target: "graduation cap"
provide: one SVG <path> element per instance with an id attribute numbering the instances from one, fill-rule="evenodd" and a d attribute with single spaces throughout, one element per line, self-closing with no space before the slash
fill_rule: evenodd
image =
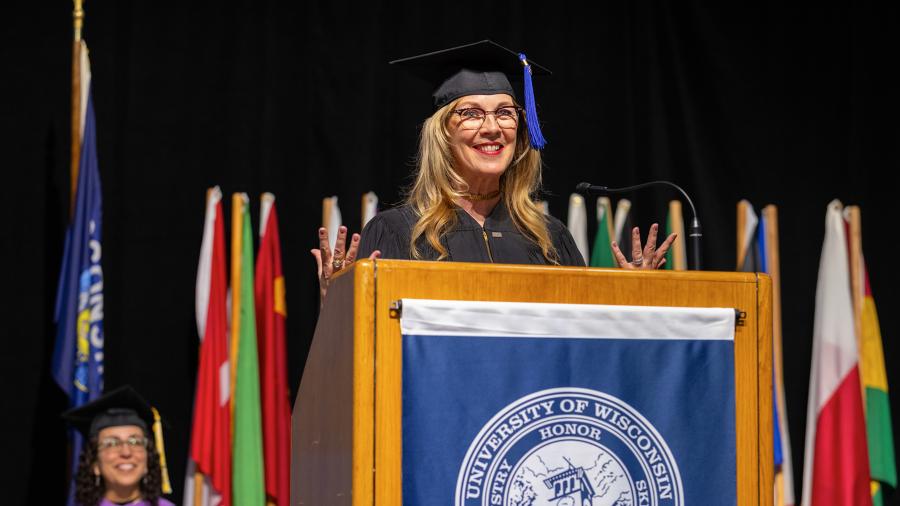
<path id="1" fill-rule="evenodd" d="M 431 83 L 435 89 L 432 96 L 435 111 L 458 98 L 469 95 L 507 94 L 518 98 L 510 81 L 522 81 L 527 125 L 532 146 L 541 150 L 546 143 L 539 126 L 532 83 L 532 74 L 551 75 L 549 70 L 527 59 L 524 53 L 517 53 L 490 40 L 483 40 L 478 42 L 396 60 L 390 62 Z"/>
<path id="2" fill-rule="evenodd" d="M 147 401 L 131 387 L 126 385 L 103 395 L 95 400 L 64 412 L 62 417 L 87 438 L 95 437 L 103 429 L 116 426 L 132 425 L 141 427 L 146 434 L 150 434 L 150 429 L 154 422 L 154 416 L 153 409 Z"/>
<path id="3" fill-rule="evenodd" d="M 67 421 L 87 439 L 95 437 L 105 428 L 120 426 L 139 426 L 147 436 L 152 432 L 159 457 L 162 476 L 162 492 L 171 494 L 171 486 L 168 478 L 162 431 L 162 423 L 158 411 L 149 404 L 142 396 L 128 384 L 107 393 L 88 403 L 71 409 L 63 413 L 62 417 Z"/>

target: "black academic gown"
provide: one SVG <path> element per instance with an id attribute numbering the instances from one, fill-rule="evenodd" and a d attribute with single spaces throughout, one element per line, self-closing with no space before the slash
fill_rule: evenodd
<path id="1" fill-rule="evenodd" d="M 483 227 L 461 208 L 457 208 L 457 224 L 442 237 L 441 241 L 448 251 L 447 261 L 468 262 L 488 262 L 512 264 L 549 264 L 542 254 L 538 246 L 517 230 L 502 200 L 486 218 Z M 417 220 L 416 212 L 410 206 L 406 205 L 379 213 L 368 223 L 362 232 L 358 258 L 366 258 L 375 250 L 381 250 L 381 258 L 411 260 L 410 244 L 411 232 Z M 567 228 L 558 219 L 548 216 L 548 230 L 559 257 L 559 266 L 584 266 L 584 260 Z M 422 236 L 417 243 L 422 259 L 437 260 L 438 254 Z"/>

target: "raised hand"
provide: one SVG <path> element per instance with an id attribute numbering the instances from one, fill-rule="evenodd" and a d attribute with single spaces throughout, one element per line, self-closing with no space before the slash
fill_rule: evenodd
<path id="1" fill-rule="evenodd" d="M 334 275 L 354 262 L 358 253 L 360 238 L 358 233 L 353 234 L 348 248 L 346 244 L 348 229 L 344 226 L 340 226 L 338 232 L 333 252 L 329 245 L 327 230 L 323 227 L 318 229 L 319 247 L 310 250 L 316 261 L 320 290 L 320 302 L 323 303 L 331 279 Z M 376 250 L 368 258 L 373 259 L 380 257 L 380 251 Z"/>
<path id="2" fill-rule="evenodd" d="M 634 227 L 632 231 L 632 260 L 628 261 L 618 246 L 617 242 L 612 242 L 611 246 L 615 258 L 620 267 L 624 269 L 657 269 L 662 267 L 666 263 L 665 255 L 671 245 L 677 236 L 675 233 L 670 234 L 662 244 L 657 248 L 656 244 L 657 240 L 658 224 L 654 223 L 651 227 L 648 236 L 646 245 L 642 248 L 641 243 L 640 231 L 638 227 Z"/>

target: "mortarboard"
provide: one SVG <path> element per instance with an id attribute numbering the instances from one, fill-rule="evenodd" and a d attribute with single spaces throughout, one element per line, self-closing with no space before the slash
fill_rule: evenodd
<path id="1" fill-rule="evenodd" d="M 125 385 L 107 393 L 88 403 L 71 409 L 63 413 L 62 417 L 67 421 L 87 439 L 97 436 L 101 430 L 110 427 L 129 425 L 141 427 L 146 435 L 152 434 L 155 440 L 155 445 L 159 455 L 162 474 L 162 488 L 164 493 L 171 493 L 171 488 L 168 477 L 162 433 L 162 424 L 158 411 L 154 408 L 136 391 L 131 386 Z"/>
<path id="2" fill-rule="evenodd" d="M 527 59 L 523 53 L 517 53 L 489 40 L 478 42 L 391 61 L 391 65 L 397 65 L 432 84 L 435 88 L 432 97 L 435 110 L 463 96 L 474 95 L 508 94 L 517 99 L 512 82 L 522 81 L 527 126 L 532 146 L 540 150 L 546 143 L 539 126 L 532 84 L 532 74 L 551 75 L 549 70 Z"/>
<path id="3" fill-rule="evenodd" d="M 62 417 L 87 438 L 96 436 L 102 429 L 114 426 L 133 425 L 141 427 L 148 435 L 154 422 L 153 409 L 147 401 L 131 387 L 126 385 L 105 394 L 90 402 L 64 412 Z"/>

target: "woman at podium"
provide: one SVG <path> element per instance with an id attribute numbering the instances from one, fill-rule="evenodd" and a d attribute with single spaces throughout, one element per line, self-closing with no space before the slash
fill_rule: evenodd
<path id="1" fill-rule="evenodd" d="M 423 124 L 420 135 L 415 180 L 402 206 L 376 214 L 360 234 L 353 234 L 347 246 L 347 228 L 340 227 L 333 253 L 329 247 L 326 229 L 319 229 L 320 248 L 312 250 L 318 265 L 322 296 L 332 275 L 359 257 L 424 260 L 584 266 L 584 260 L 567 228 L 554 217 L 545 215 L 534 199 L 541 186 L 541 150 L 545 143 L 539 126 L 531 83 L 532 75 L 550 74 L 548 70 L 516 53 L 491 41 L 484 41 L 390 62 L 434 84 L 433 113 Z M 651 229 L 646 248 L 640 249 L 640 239 L 631 263 L 617 253 L 624 268 L 656 268 L 661 265 L 674 233 L 656 250 L 656 224 Z M 521 83 L 522 94 L 517 94 L 510 81 Z"/>

